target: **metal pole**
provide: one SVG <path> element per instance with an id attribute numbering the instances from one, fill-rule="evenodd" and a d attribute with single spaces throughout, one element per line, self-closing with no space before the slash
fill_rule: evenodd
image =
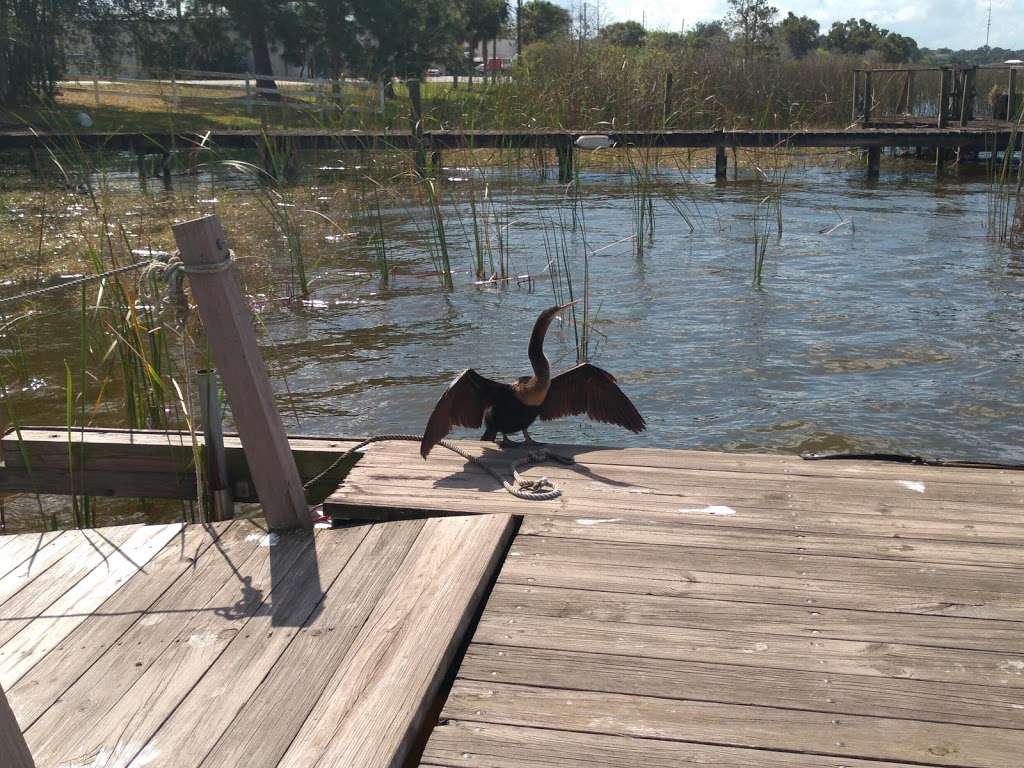
<path id="1" fill-rule="evenodd" d="M 862 118 L 862 125 L 867 128 L 870 124 L 871 116 L 873 95 L 872 80 L 872 71 L 866 70 L 864 76 L 864 98 Z"/>
<path id="2" fill-rule="evenodd" d="M 952 73 L 948 67 L 941 68 L 940 81 L 939 108 L 937 127 L 941 129 L 947 127 L 949 92 Z"/>
<path id="3" fill-rule="evenodd" d="M 201 419 L 203 427 L 205 468 L 211 504 L 211 520 L 216 521 L 233 519 L 233 501 L 229 484 L 223 435 L 223 417 L 220 405 L 220 388 L 216 370 L 204 369 L 197 372 L 197 380 L 200 403 Z"/>
<path id="4" fill-rule="evenodd" d="M 1018 70 L 1011 65 L 1009 72 L 1008 81 L 1007 116 L 1008 121 L 1014 122 L 1017 116 L 1018 106 L 1016 97 L 1017 81 L 1017 74 Z"/>

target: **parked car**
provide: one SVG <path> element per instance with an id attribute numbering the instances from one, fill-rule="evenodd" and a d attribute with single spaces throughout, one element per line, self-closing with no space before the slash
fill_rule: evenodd
<path id="1" fill-rule="evenodd" d="M 438 77 L 442 75 L 442 70 L 436 67 L 431 67 L 426 70 L 426 75 L 429 77 Z"/>

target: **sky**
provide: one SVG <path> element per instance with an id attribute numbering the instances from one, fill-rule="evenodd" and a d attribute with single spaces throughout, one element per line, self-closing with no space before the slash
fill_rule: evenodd
<path id="1" fill-rule="evenodd" d="M 880 26 L 912 37 L 924 47 L 976 48 L 984 44 L 989 0 L 860 0 L 853 5 L 847 0 L 772 0 L 782 16 L 791 11 L 798 15 L 807 15 L 818 20 L 824 32 L 837 20 L 845 20 L 853 16 L 865 18 Z M 603 19 L 611 21 L 643 20 L 649 29 L 678 30 L 683 23 L 688 27 L 697 22 L 722 18 L 727 10 L 727 0 L 587 0 L 592 7 L 599 2 Z M 1012 49 L 1024 48 L 1024 0 L 992 0 L 992 19 L 990 46 Z M 578 7 L 580 0 L 556 0 L 566 7 Z"/>

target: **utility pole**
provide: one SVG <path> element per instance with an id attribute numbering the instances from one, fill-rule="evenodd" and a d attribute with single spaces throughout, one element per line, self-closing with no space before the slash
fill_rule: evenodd
<path id="1" fill-rule="evenodd" d="M 991 0 L 989 0 L 987 20 L 986 35 L 986 40 L 985 45 L 986 49 L 989 48 L 992 14 L 992 4 Z"/>
<path id="2" fill-rule="evenodd" d="M 517 56 L 520 56 L 522 51 L 522 29 L 521 24 L 522 4 L 522 0 L 517 0 L 516 7 L 517 8 L 516 15 L 516 50 Z"/>

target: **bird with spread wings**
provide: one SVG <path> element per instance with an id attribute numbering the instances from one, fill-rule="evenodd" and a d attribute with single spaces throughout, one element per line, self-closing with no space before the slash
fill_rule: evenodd
<path id="1" fill-rule="evenodd" d="M 574 302 L 550 308 L 541 313 L 534 325 L 529 347 L 529 355 L 534 375 L 521 377 L 511 384 L 488 379 L 472 369 L 465 370 L 448 387 L 435 406 L 421 440 L 421 454 L 425 459 L 432 448 L 455 427 L 477 428 L 485 426 L 482 440 L 495 440 L 499 432 L 505 438 L 502 445 L 509 445 L 508 435 L 522 431 L 526 444 L 534 444 L 527 430 L 538 418 L 544 421 L 575 415 L 585 415 L 592 420 L 617 425 L 638 434 L 646 428 L 646 422 L 609 372 L 586 362 L 551 378 L 549 363 L 543 352 L 543 342 L 551 322 L 558 314 L 572 306 Z"/>

